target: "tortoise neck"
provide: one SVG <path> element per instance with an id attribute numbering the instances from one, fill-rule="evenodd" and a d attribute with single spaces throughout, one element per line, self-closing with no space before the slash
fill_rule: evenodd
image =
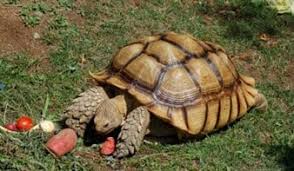
<path id="1" fill-rule="evenodd" d="M 125 95 L 118 95 L 111 99 L 111 100 L 115 105 L 119 111 L 121 115 L 126 116 L 127 112 L 127 103 L 125 99 Z"/>

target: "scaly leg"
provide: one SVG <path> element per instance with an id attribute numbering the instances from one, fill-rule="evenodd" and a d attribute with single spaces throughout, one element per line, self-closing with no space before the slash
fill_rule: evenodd
<path id="1" fill-rule="evenodd" d="M 96 110 L 99 105 L 103 100 L 108 99 L 108 97 L 106 93 L 102 87 L 96 86 L 82 93 L 76 98 L 73 100 L 71 105 L 65 110 L 64 114 L 66 119 L 65 124 L 69 127 L 75 130 L 79 136 L 83 137 L 86 129 L 87 125 L 94 116 Z"/>
<path id="2" fill-rule="evenodd" d="M 120 158 L 132 155 L 137 151 L 139 150 L 140 146 L 142 143 L 148 127 L 150 120 L 150 114 L 146 108 L 141 106 L 135 109 L 127 115 L 127 117 L 125 121 L 122 126 L 121 131 L 118 137 L 118 142 L 116 148 L 116 150 L 113 156 L 116 158 Z"/>

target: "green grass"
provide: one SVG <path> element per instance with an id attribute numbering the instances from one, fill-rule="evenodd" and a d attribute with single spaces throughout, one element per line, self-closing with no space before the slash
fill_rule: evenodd
<path id="1" fill-rule="evenodd" d="M 6 85 L 5 89 L 0 92 L 0 124 L 6 123 L 13 120 L 23 114 L 29 115 L 37 121 L 41 119 L 48 93 L 50 101 L 46 118 L 57 122 L 62 116 L 62 112 L 68 103 L 77 95 L 89 87 L 87 80 L 89 70 L 100 70 L 108 64 L 113 54 L 122 46 L 140 36 L 166 31 L 187 32 L 201 39 L 208 40 L 221 44 L 230 55 L 234 56 L 251 49 L 257 53 L 257 57 L 245 62 L 247 65 L 238 65 L 244 73 L 255 76 L 252 72 L 262 75 L 258 78 L 258 87 L 269 100 L 269 110 L 263 114 L 253 110 L 238 122 L 219 132 L 209 135 L 203 140 L 172 145 L 168 144 L 150 145 L 144 144 L 139 152 L 134 156 L 114 165 L 127 170 L 278 170 L 289 170 L 294 169 L 294 95 L 293 80 L 286 75 L 293 70 L 287 70 L 287 66 L 293 64 L 294 48 L 294 33 L 291 29 L 293 17 L 285 15 L 279 16 L 268 8 L 260 7 L 240 6 L 240 1 L 230 1 L 230 4 L 224 5 L 221 0 L 217 0 L 213 5 L 200 1 L 195 2 L 164 0 L 141 1 L 140 6 L 133 6 L 126 2 L 120 1 L 91 1 L 81 4 L 71 0 L 59 0 L 53 3 L 37 1 L 24 4 L 20 1 L 7 1 L 11 4 L 17 4 L 24 23 L 32 28 L 38 26 L 41 20 L 46 18 L 48 23 L 42 34 L 42 41 L 51 47 L 47 58 L 37 58 L 24 53 L 19 53 L 6 56 L 0 56 L 0 81 Z M 45 151 L 43 145 L 50 135 L 38 132 L 29 134 L 14 135 L 0 132 L 0 170 L 101 170 L 110 169 L 111 162 L 99 156 L 97 146 L 85 147 L 80 139 L 76 150 L 57 160 Z M 266 33 L 278 39 L 278 43 L 272 47 L 257 38 L 260 33 Z M 83 18 L 83 26 L 71 21 L 68 15 L 69 11 Z M 205 23 L 205 15 L 212 17 L 210 24 Z M 81 65 L 80 61 L 83 56 L 87 60 L 86 64 Z M 41 65 L 44 60 L 48 60 L 46 66 Z M 42 69 L 35 70 L 40 64 Z M 275 23 L 283 20 L 283 24 Z M 251 66 L 254 70 L 250 70 L 247 66 Z M 264 19 L 266 15 L 272 16 Z M 220 10 L 225 10 L 223 15 Z M 262 13 L 257 12 L 261 9 Z"/>

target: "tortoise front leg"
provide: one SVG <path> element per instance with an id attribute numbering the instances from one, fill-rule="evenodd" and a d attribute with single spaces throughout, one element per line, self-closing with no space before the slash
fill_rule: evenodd
<path id="1" fill-rule="evenodd" d="M 116 150 L 113 156 L 116 158 L 120 158 L 132 155 L 137 151 L 139 150 L 140 146 L 142 143 L 148 127 L 150 120 L 150 114 L 146 108 L 142 106 L 138 107 L 128 114 L 126 119 L 124 123 L 122 125 L 121 131 L 118 137 L 118 142 L 116 146 Z"/>
<path id="2" fill-rule="evenodd" d="M 71 105 L 65 110 L 64 114 L 66 119 L 65 124 L 69 127 L 75 130 L 79 136 L 83 137 L 86 129 L 87 125 L 94 116 L 97 108 L 102 101 L 106 99 L 108 99 L 108 97 L 106 93 L 102 87 L 96 86 L 92 88 L 91 88 L 86 91 L 82 93 L 76 98 L 72 101 Z"/>

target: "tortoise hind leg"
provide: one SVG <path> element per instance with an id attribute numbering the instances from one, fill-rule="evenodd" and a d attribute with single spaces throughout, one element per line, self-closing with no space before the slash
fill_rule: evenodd
<path id="1" fill-rule="evenodd" d="M 255 105 L 255 109 L 256 109 L 260 111 L 264 112 L 266 111 L 268 107 L 268 103 L 264 95 L 260 93 L 258 93 L 255 98 L 256 103 Z"/>
<path id="2" fill-rule="evenodd" d="M 116 158 L 120 158 L 132 155 L 137 151 L 139 150 L 140 146 L 142 143 L 148 127 L 150 120 L 150 114 L 146 108 L 142 106 L 138 107 L 128 114 L 126 119 L 122 126 L 121 131 L 118 137 L 118 142 L 116 146 L 116 150 L 113 156 Z"/>
<path id="3" fill-rule="evenodd" d="M 96 86 L 92 88 L 91 88 L 86 91 L 82 93 L 76 98 L 72 101 L 71 105 L 66 109 L 64 113 L 65 117 L 65 124 L 70 128 L 74 129 L 77 133 L 79 136 L 83 137 L 87 126 L 95 114 L 96 109 L 103 100 L 108 99 L 108 97 L 106 93 L 102 87 Z"/>

